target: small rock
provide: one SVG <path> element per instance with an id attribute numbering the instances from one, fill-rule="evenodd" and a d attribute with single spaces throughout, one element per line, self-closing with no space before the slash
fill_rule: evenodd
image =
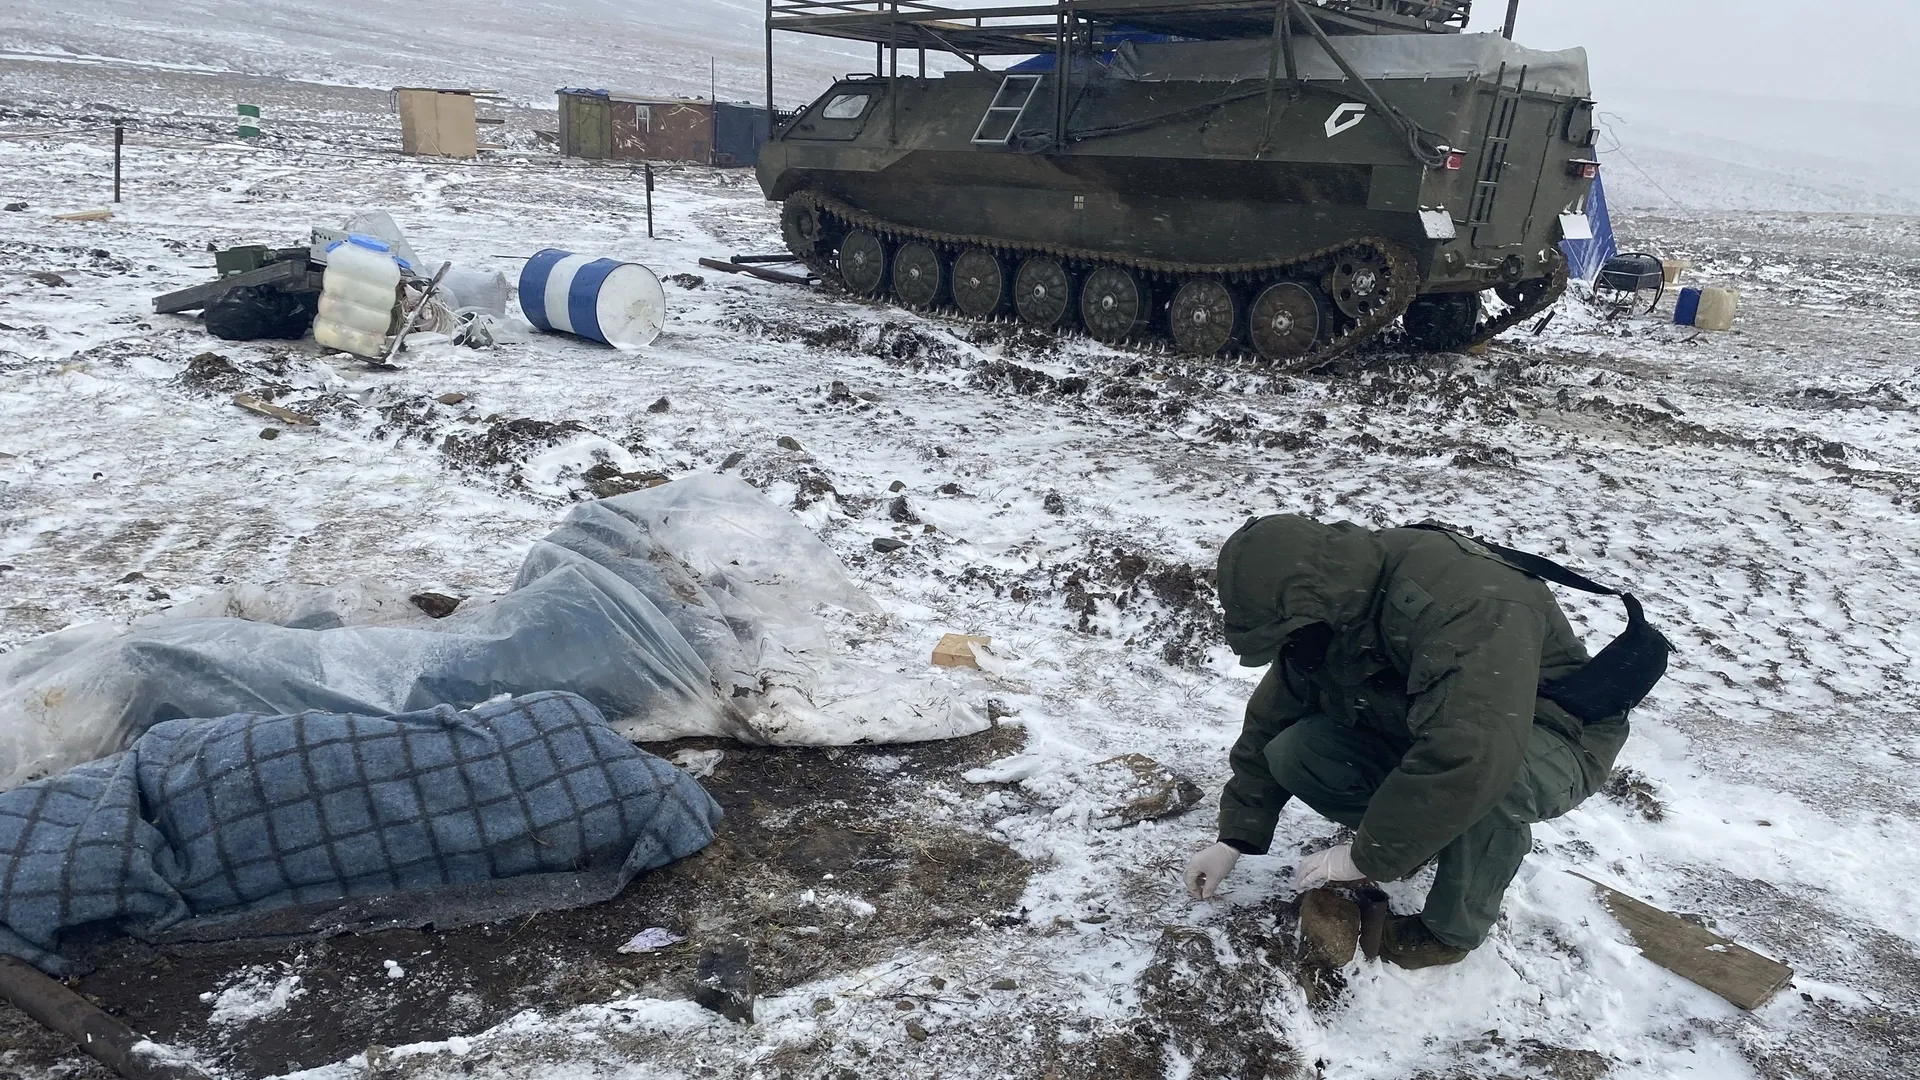
<path id="1" fill-rule="evenodd" d="M 1008 978 L 1001 978 L 990 984 L 989 988 L 993 990 L 1002 991 L 1009 991 L 1017 989 L 1017 983 L 1014 979 Z"/>
<path id="2" fill-rule="evenodd" d="M 4 209 L 8 212 L 21 212 L 29 209 L 29 204 L 25 202 L 19 202 L 17 201 L 6 204 Z"/>
<path id="3" fill-rule="evenodd" d="M 729 1019 L 748 1024 L 752 1023 L 757 992 L 757 980 L 752 970 L 750 952 L 746 942 L 737 940 L 725 944 L 707 947 L 697 962 L 693 996 L 696 1003 Z"/>
<path id="4" fill-rule="evenodd" d="M 881 400 L 879 395 L 872 391 L 860 391 L 855 396 L 864 401 L 871 403 L 876 403 Z"/>
<path id="5" fill-rule="evenodd" d="M 121 578 L 119 583 L 124 584 L 144 580 L 144 574 L 138 571 L 134 571 L 127 574 Z"/>
<path id="6" fill-rule="evenodd" d="M 1302 949 L 1306 958 L 1328 968 L 1339 969 L 1351 961 L 1359 941 L 1361 929 L 1361 913 L 1358 905 L 1345 897 L 1326 889 L 1314 889 L 1306 893 L 1300 900 L 1300 928 Z"/>
<path id="7" fill-rule="evenodd" d="M 851 402 L 855 398 L 844 381 L 834 380 L 831 384 L 827 399 L 828 403 L 840 403 Z"/>
<path id="8" fill-rule="evenodd" d="M 948 452 L 945 447 L 935 446 L 935 456 L 943 459 L 949 456 Z"/>
<path id="9" fill-rule="evenodd" d="M 957 483 L 950 482 L 936 487 L 936 491 L 941 494 L 956 496 L 963 494 L 962 490 Z"/>
<path id="10" fill-rule="evenodd" d="M 924 1042 L 928 1037 L 928 1033 L 924 1026 L 915 1020 L 908 1020 L 905 1024 L 906 1035 L 915 1042 Z"/>
<path id="11" fill-rule="evenodd" d="M 937 976 L 929 978 L 929 983 L 935 991 L 944 990 L 948 983 L 944 978 Z"/>
<path id="12" fill-rule="evenodd" d="M 907 1000 L 901 1000 L 896 1002 L 895 1007 L 896 1011 L 911 1011 L 916 1007 L 914 1002 Z"/>
<path id="13" fill-rule="evenodd" d="M 814 1015 L 822 1015 L 833 1010 L 834 1004 L 831 998 L 821 997 L 816 999 L 812 1002 L 811 1009 Z"/>
<path id="14" fill-rule="evenodd" d="M 262 429 L 259 435 L 260 439 L 271 441 L 277 439 L 281 433 L 280 429 L 270 426 Z"/>
<path id="15" fill-rule="evenodd" d="M 409 601 L 420 610 L 435 619 L 445 618 L 456 610 L 462 601 L 458 598 L 431 592 L 423 592 L 409 596 Z"/>
<path id="16" fill-rule="evenodd" d="M 689 273 L 678 273 L 669 276 L 666 280 L 684 289 L 695 289 L 704 286 L 705 280 L 702 276 Z"/>
<path id="17" fill-rule="evenodd" d="M 928 523 L 923 526 L 923 532 L 927 534 L 932 534 L 938 531 L 937 526 L 930 523 Z"/>
<path id="18" fill-rule="evenodd" d="M 888 517 L 893 521 L 906 524 L 920 524 L 920 519 L 912 511 L 905 495 L 898 495 L 890 502 L 888 508 Z"/>
<path id="19" fill-rule="evenodd" d="M 873 540 L 872 545 L 875 551 L 885 554 L 891 553 L 908 547 L 908 543 L 894 538 L 880 537 Z"/>
<path id="20" fill-rule="evenodd" d="M 903 481 L 895 480 L 890 483 L 888 490 L 891 492 L 898 493 L 904 491 L 907 485 Z"/>
<path id="21" fill-rule="evenodd" d="M 1049 491 L 1043 499 L 1042 506 L 1045 512 L 1052 515 L 1059 516 L 1066 514 L 1066 505 L 1063 497 L 1058 491 Z"/>
<path id="22" fill-rule="evenodd" d="M 669 397 L 662 396 L 649 406 L 647 412 L 655 414 L 663 414 L 669 412 L 671 407 Z"/>
<path id="23" fill-rule="evenodd" d="M 147 598 L 150 601 L 159 601 L 171 599 L 170 594 L 157 586 L 151 586 Z"/>
<path id="24" fill-rule="evenodd" d="M 69 284 L 67 280 L 59 274 L 48 271 L 40 271 L 29 275 L 30 279 L 36 282 L 49 287 L 63 287 Z"/>
<path id="25" fill-rule="evenodd" d="M 802 451 L 802 446 L 797 440 L 790 436 L 782 436 L 777 439 L 777 446 L 783 449 L 796 452 Z"/>
<path id="26" fill-rule="evenodd" d="M 443 404 L 450 405 L 457 405 L 469 399 L 467 394 L 455 392 L 451 392 L 445 394 L 439 395 L 435 400 Z"/>
<path id="27" fill-rule="evenodd" d="M 730 470 L 743 462 L 747 456 L 746 451 L 734 451 L 727 456 L 723 461 L 721 465 L 721 471 Z"/>

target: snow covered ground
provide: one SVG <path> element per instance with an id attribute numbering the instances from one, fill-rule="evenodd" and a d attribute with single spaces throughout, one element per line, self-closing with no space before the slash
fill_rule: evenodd
<path id="1" fill-rule="evenodd" d="M 262 149 L 218 141 L 232 74 L 0 60 L 7 133 L 76 127 L 67 117 L 132 113 L 126 202 L 111 222 L 55 223 L 51 214 L 104 204 L 112 159 L 97 131 L 0 140 L 0 239 L 0 647 L 82 620 L 153 614 L 235 584 L 370 582 L 470 596 L 505 589 L 524 549 L 590 488 L 587 469 L 740 472 L 815 528 L 891 611 L 858 647 L 877 660 L 915 664 L 943 631 L 992 634 L 996 657 L 975 685 L 1026 739 L 1018 761 L 919 768 L 911 748 L 865 752 L 877 832 L 952 828 L 1018 853 L 1030 876 L 1004 911 L 771 990 L 749 1029 L 666 994 L 610 992 L 567 1009 L 530 996 L 517 1017 L 438 1032 L 428 1042 L 284 1061 L 307 1076 L 1223 1076 L 1258 1058 L 1275 1076 L 1906 1077 L 1920 1019 L 1919 631 L 1920 459 L 1920 219 L 1855 213 L 1641 213 L 1619 222 L 1631 242 L 1695 261 L 1695 279 L 1742 289 L 1740 328 L 1706 336 L 1650 319 L 1611 325 L 1571 302 L 1544 336 L 1513 335 L 1485 358 L 1363 355 L 1332 376 L 1296 379 L 911 314 L 700 269 L 699 256 L 778 249 L 777 221 L 747 174 L 685 169 L 662 176 L 655 241 L 646 239 L 641 186 L 626 172 L 529 155 L 464 166 L 399 158 L 382 94 L 278 82 L 287 128 Z M 1639 715 L 1615 790 L 1542 829 L 1493 940 L 1459 968 L 1412 973 L 1355 962 L 1338 997 L 1317 1003 L 1266 951 L 1286 940 L 1287 858 L 1245 859 L 1220 902 L 1191 903 L 1177 883 L 1186 853 L 1211 839 L 1212 803 L 1252 680 L 1220 646 L 1202 570 L 1244 516 L 1281 510 L 1389 525 L 1437 518 L 1630 585 L 1680 648 L 1671 676 Z M 149 296 L 211 275 L 210 245 L 287 241 L 367 207 L 391 210 L 422 255 L 515 274 L 518 257 L 547 245 L 644 261 L 669 280 L 670 326 L 654 347 L 629 355 L 554 336 L 408 353 L 400 373 L 372 373 L 302 343 L 223 344 L 185 318 L 151 316 Z M 1574 871 L 1702 920 L 1799 971 L 1793 988 L 1749 1015 L 1641 960 Z M 318 1001 L 329 961 L 308 952 L 235 956 L 181 1040 L 220 1067 L 255 1026 Z M 1209 798 L 1190 815 L 1113 830 L 1098 822 L 1090 763 L 1137 751 L 1200 781 Z M 405 974 L 369 961 L 361 1004 L 339 1004 L 341 1027 L 406 1007 L 438 959 L 387 953 Z M 31 1076 L 96 1075 L 0 1012 L 0 1068 Z M 264 439 L 261 420 L 226 403 L 235 390 L 263 391 L 320 422 Z M 860 922 L 883 897 L 836 893 L 828 882 L 769 901 Z M 1334 829 L 1296 806 L 1282 818 L 1279 855 L 1323 845 Z M 1595 647 L 1621 626 L 1617 604 L 1562 595 Z M 798 918 L 760 928 L 770 941 L 818 930 Z M 890 513 L 898 480 L 913 524 Z M 575 946 L 611 954 L 625 935 Z"/>

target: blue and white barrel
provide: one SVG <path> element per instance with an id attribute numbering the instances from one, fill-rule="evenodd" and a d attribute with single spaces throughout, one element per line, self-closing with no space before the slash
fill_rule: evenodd
<path id="1" fill-rule="evenodd" d="M 542 332 L 561 331 L 625 349 L 649 345 L 661 332 L 665 315 L 664 292 L 656 275 L 644 265 L 603 258 L 599 259 L 551 248 L 539 251 L 526 262 L 519 279 L 519 299 L 525 315 Z"/>

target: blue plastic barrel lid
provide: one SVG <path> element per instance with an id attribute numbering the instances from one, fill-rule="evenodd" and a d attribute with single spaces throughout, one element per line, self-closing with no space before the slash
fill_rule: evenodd
<path id="1" fill-rule="evenodd" d="M 330 254 L 338 248 L 348 243 L 371 250 L 389 254 L 404 272 L 411 273 L 412 268 L 409 262 L 405 259 L 393 254 L 389 243 L 376 237 L 359 234 L 349 234 L 346 239 L 333 241 L 325 250 Z"/>

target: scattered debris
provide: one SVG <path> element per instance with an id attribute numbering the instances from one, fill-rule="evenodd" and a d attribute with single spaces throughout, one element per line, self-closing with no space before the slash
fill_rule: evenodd
<path id="1" fill-rule="evenodd" d="M 669 481 L 667 474 L 649 470 L 623 472 L 609 462 L 603 462 L 585 470 L 582 476 L 595 498 L 608 498 L 661 485 Z"/>
<path id="2" fill-rule="evenodd" d="M 647 412 L 655 414 L 661 414 L 669 412 L 671 407 L 670 402 L 668 397 L 662 396 L 648 407 Z"/>
<path id="3" fill-rule="evenodd" d="M 701 276 L 689 273 L 678 273 L 668 276 L 665 280 L 670 282 L 684 289 L 691 290 L 703 287 L 706 280 Z"/>
<path id="4" fill-rule="evenodd" d="M 433 619 L 441 619 L 451 615 L 461 603 L 463 599 L 432 592 L 421 592 L 409 596 L 409 602 Z"/>
<path id="5" fill-rule="evenodd" d="M 998 991 L 1010 991 L 1018 989 L 1018 984 L 1015 979 L 1003 977 L 992 982 L 989 986 L 990 989 Z"/>
<path id="6" fill-rule="evenodd" d="M 656 951 L 684 941 L 684 936 L 674 933 L 662 927 L 649 927 L 619 946 L 616 951 L 625 954 L 643 954 Z"/>
<path id="7" fill-rule="evenodd" d="M 451 406 L 460 404 L 468 400 L 468 395 L 463 393 L 453 392 L 438 395 L 435 399 L 439 403 Z"/>
<path id="8" fill-rule="evenodd" d="M 920 524 L 921 520 L 912 510 L 905 495 L 899 495 L 889 502 L 888 511 L 889 520 L 905 524 Z"/>
<path id="9" fill-rule="evenodd" d="M 757 981 L 752 970 L 750 949 L 746 941 L 736 940 L 725 944 L 710 946 L 703 951 L 698 960 L 692 996 L 696 1003 L 731 1020 L 746 1024 L 752 1024 L 757 993 Z"/>
<path id="10" fill-rule="evenodd" d="M 720 749 L 711 749 L 699 750 L 687 749 L 675 753 L 670 759 L 673 764 L 698 780 L 712 775 L 725 757 L 725 752 Z"/>
<path id="11" fill-rule="evenodd" d="M 778 283 L 805 285 L 812 285 L 812 280 L 806 276 L 768 269 L 760 266 L 738 264 L 704 257 L 699 259 L 699 266 L 730 273 L 742 273 Z"/>
<path id="12" fill-rule="evenodd" d="M 1067 510 L 1064 498 L 1058 491 L 1049 491 L 1042 500 L 1042 508 L 1046 513 L 1056 516 L 1064 516 Z"/>
<path id="13" fill-rule="evenodd" d="M 882 537 L 873 539 L 872 546 L 876 552 L 888 554 L 910 547 L 907 542 L 895 538 Z"/>
<path id="14" fill-rule="evenodd" d="M 1096 775 L 1110 775 L 1119 781 L 1121 801 L 1113 802 L 1105 816 L 1123 825 L 1179 815 L 1198 803 L 1203 793 L 1196 783 L 1142 754 L 1128 753 L 1095 763 L 1091 771 Z"/>
<path id="15" fill-rule="evenodd" d="M 1665 805 L 1659 799 L 1653 783 L 1635 769 L 1622 767 L 1615 769 L 1602 789 L 1602 793 L 1610 800 L 1637 813 L 1643 819 L 1650 822 L 1661 822 L 1665 816 Z"/>
<path id="16" fill-rule="evenodd" d="M 954 634 L 950 633 L 943 636 L 932 651 L 931 662 L 934 666 L 951 668 L 958 667 L 979 668 L 979 663 L 973 648 L 989 646 L 991 638 L 987 636 Z M 879 546 L 879 541 L 875 541 L 876 550 Z"/>
<path id="17" fill-rule="evenodd" d="M 252 395 L 243 393 L 234 396 L 231 403 L 247 410 L 276 419 L 293 426 L 309 427 L 317 426 L 318 421 L 310 416 L 266 402 Z"/>
<path id="18" fill-rule="evenodd" d="M 6 212 L 22 212 L 29 209 L 29 203 L 16 201 L 6 204 L 4 208 Z"/>
<path id="19" fill-rule="evenodd" d="M 205 1080 L 206 1074 L 169 1051 L 164 1061 L 155 1061 L 154 1044 L 86 999 L 21 960 L 0 955 L 0 1001 L 7 1001 L 46 1027 L 68 1038 L 75 1046 L 123 1077 L 177 1080 Z"/>
<path id="20" fill-rule="evenodd" d="M 91 222 L 107 220 L 113 218 L 113 211 L 109 209 L 96 209 L 92 210 L 53 215 L 55 220 L 65 222 Z"/>

